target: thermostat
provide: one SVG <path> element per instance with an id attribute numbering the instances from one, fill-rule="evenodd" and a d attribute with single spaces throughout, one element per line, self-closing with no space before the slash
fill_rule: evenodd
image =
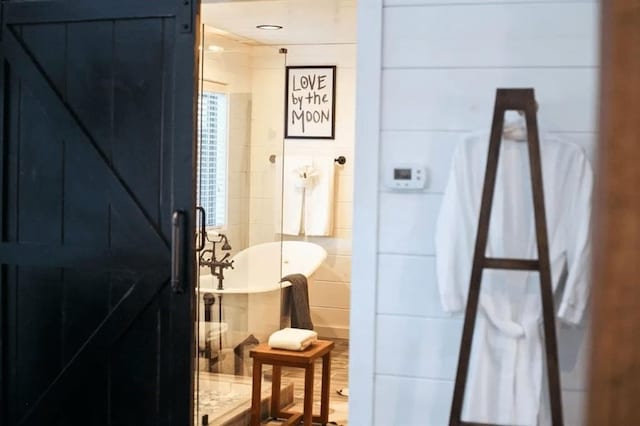
<path id="1" fill-rule="evenodd" d="M 386 182 L 388 187 L 392 189 L 407 190 L 412 190 L 423 189 L 425 186 L 427 177 L 426 174 L 426 168 L 423 166 L 415 164 L 396 164 L 391 167 L 387 174 Z"/>

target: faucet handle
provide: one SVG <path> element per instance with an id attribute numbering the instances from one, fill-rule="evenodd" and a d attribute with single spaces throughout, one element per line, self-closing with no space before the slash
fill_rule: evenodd
<path id="1" fill-rule="evenodd" d="M 232 260 L 229 262 L 229 266 L 231 269 L 235 269 L 233 265 L 233 264 L 235 261 L 236 260 Z"/>

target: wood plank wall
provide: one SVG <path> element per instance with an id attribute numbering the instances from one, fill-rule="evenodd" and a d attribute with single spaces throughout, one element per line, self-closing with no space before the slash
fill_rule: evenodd
<path id="1" fill-rule="evenodd" d="M 594 306 L 593 337 L 588 425 L 640 425 L 640 410 L 637 405 L 640 392 L 640 278 L 640 194 L 637 189 L 640 178 L 640 167 L 637 162 L 640 157 L 640 0 L 607 0 L 602 3 L 602 65 L 601 86 L 600 164 L 596 202 L 597 208 L 595 241 Z"/>
<path id="2" fill-rule="evenodd" d="M 470 132 L 486 130 L 490 127 L 496 87 L 535 87 L 540 107 L 538 118 L 544 133 L 580 144 L 590 153 L 596 142 L 599 64 L 598 51 L 599 6 L 596 1 L 484 0 L 384 0 L 382 14 L 383 24 L 381 77 L 380 146 L 367 145 L 368 150 L 379 149 L 378 188 L 379 193 L 376 287 L 374 425 L 446 426 L 448 422 L 462 323 L 462 316 L 452 316 L 442 311 L 436 282 L 434 239 L 436 219 L 450 170 L 451 158 L 457 143 Z M 578 328 L 559 327 L 559 345 L 565 419 L 565 426 L 582 426 L 586 395 L 587 321 Z M 418 163 L 427 166 L 428 184 L 423 192 L 401 193 L 390 190 L 384 183 L 384 176 L 395 164 Z M 368 317 L 351 317 L 351 336 L 359 336 Z M 363 156 L 357 152 L 356 180 L 366 167 L 360 166 Z M 355 194 L 367 191 L 365 179 L 355 185 Z M 351 299 L 362 303 L 366 296 L 353 293 Z M 359 233 L 354 225 L 354 242 L 367 236 Z M 371 281 L 366 281 L 366 291 L 372 292 Z M 362 359 L 369 354 L 358 352 Z"/>

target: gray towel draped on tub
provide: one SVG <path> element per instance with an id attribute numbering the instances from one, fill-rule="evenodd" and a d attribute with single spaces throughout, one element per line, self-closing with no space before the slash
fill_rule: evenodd
<path id="1" fill-rule="evenodd" d="M 281 282 L 287 281 L 291 283 L 290 299 L 291 319 L 291 327 L 313 330 L 314 327 L 311 319 L 308 290 L 308 284 L 306 276 L 302 274 L 291 274 L 282 278 Z"/>

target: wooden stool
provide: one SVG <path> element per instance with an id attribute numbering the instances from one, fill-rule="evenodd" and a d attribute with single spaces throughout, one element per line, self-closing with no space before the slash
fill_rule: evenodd
<path id="1" fill-rule="evenodd" d="M 258 426 L 261 422 L 260 416 L 262 365 L 266 364 L 273 365 L 272 391 L 270 417 L 287 419 L 286 425 L 297 424 L 302 418 L 305 426 L 311 426 L 313 422 L 318 422 L 324 425 L 328 424 L 331 352 L 335 345 L 332 341 L 319 340 L 303 351 L 295 351 L 276 349 L 272 349 L 265 343 L 259 345 L 254 349 L 250 351 L 250 355 L 253 359 L 253 379 L 251 417 L 251 426 Z M 281 367 L 290 367 L 305 368 L 304 403 L 303 413 L 280 410 Z M 322 370 L 321 411 L 320 416 L 313 416 L 312 410 L 313 406 L 314 362 L 321 357 L 323 361 Z"/>

